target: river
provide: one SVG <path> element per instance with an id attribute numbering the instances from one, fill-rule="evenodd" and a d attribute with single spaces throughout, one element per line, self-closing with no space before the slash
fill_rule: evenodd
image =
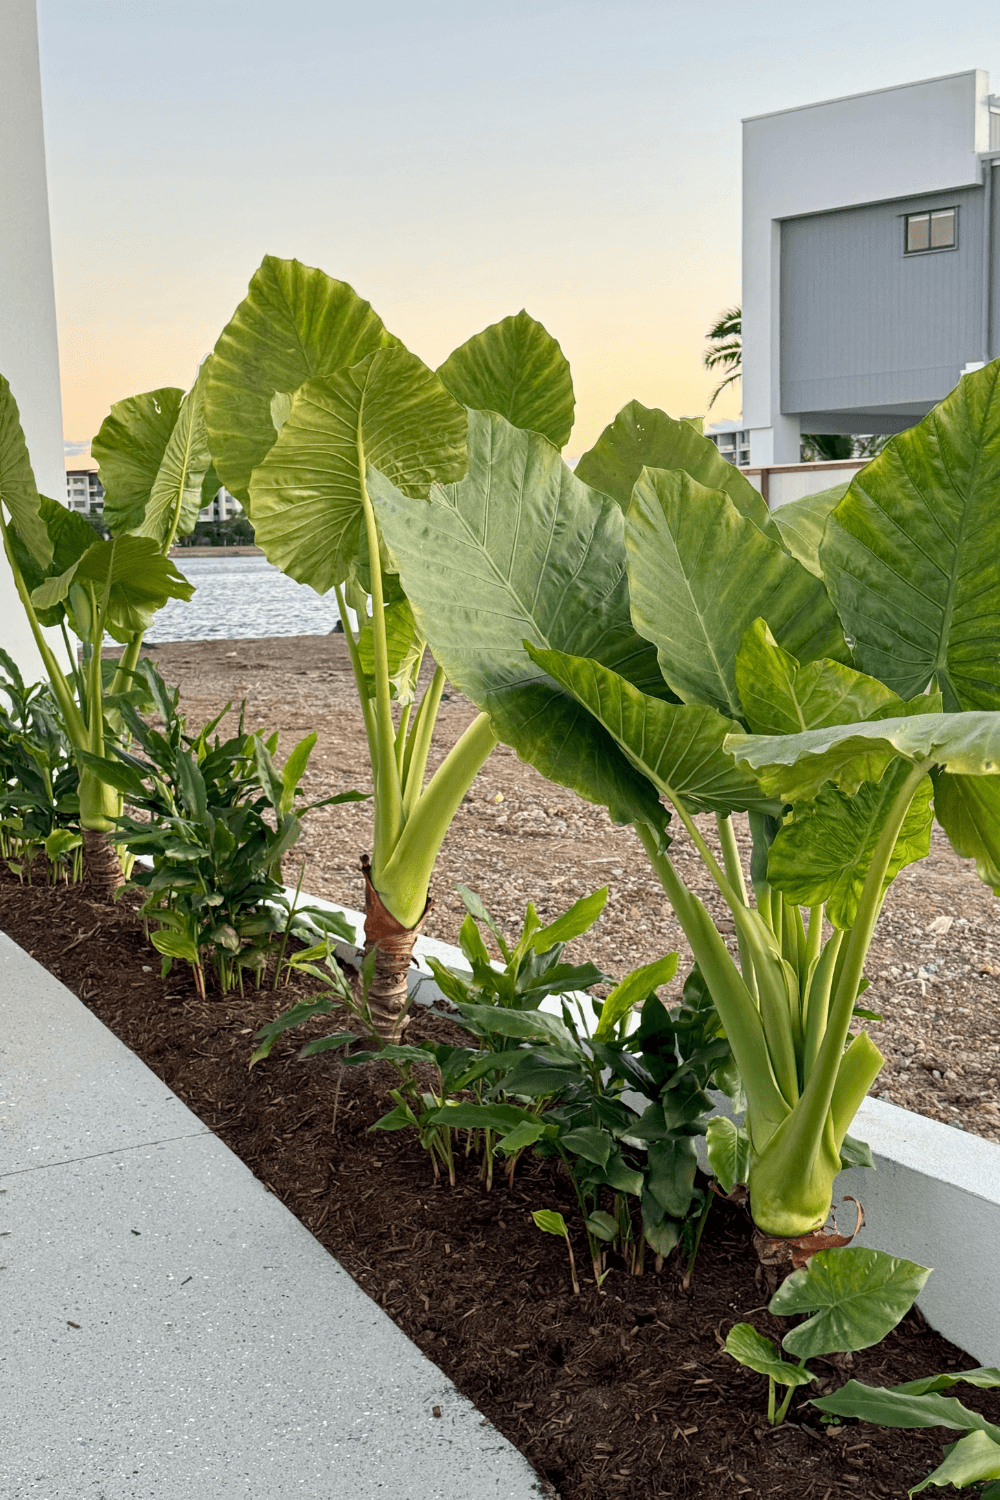
<path id="1" fill-rule="evenodd" d="M 331 632 L 339 618 L 334 594 L 321 596 L 308 586 L 300 585 L 267 562 L 263 556 L 223 556 L 174 558 L 179 571 L 196 587 L 191 601 L 172 599 L 155 616 L 144 638 L 151 643 L 196 640 L 252 638 L 325 634 Z"/>

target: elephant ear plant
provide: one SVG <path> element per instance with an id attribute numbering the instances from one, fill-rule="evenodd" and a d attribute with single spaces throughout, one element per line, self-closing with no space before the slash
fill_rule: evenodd
<path id="1" fill-rule="evenodd" d="M 0 529 L 17 590 L 46 669 L 64 728 L 79 766 L 79 813 L 86 877 L 100 895 L 112 895 L 124 878 L 111 835 L 122 810 L 121 793 L 100 774 L 108 740 L 121 730 L 121 718 L 110 704 L 131 688 L 144 632 L 157 611 L 171 598 L 189 599 L 193 590 L 167 556 L 176 537 L 192 530 L 204 500 L 202 487 L 212 485 L 203 416 L 204 368 L 189 393 L 171 387 L 117 402 L 92 445 L 105 489 L 105 520 L 113 535 L 100 541 L 84 519 L 37 492 L 14 398 L 6 381 L 0 378 Z M 108 670 L 101 657 L 105 632 L 125 647 L 118 665 Z M 61 629 L 68 663 L 62 666 L 45 633 L 46 626 Z M 76 668 L 77 652 L 68 631 L 83 643 L 83 663 Z"/>
<path id="2" fill-rule="evenodd" d="M 371 496 L 374 482 L 389 483 L 406 504 L 421 512 L 432 484 L 458 482 L 469 468 L 466 401 L 501 411 L 564 442 L 572 424 L 573 400 L 569 368 L 556 342 L 524 312 L 476 335 L 433 372 L 389 334 L 373 310 L 347 285 L 296 262 L 267 257 L 254 276 L 248 294 L 219 339 L 207 379 L 207 424 L 212 453 L 221 478 L 246 507 L 259 544 L 272 564 L 320 593 L 333 592 L 343 625 L 368 737 L 374 793 L 375 828 L 370 863 L 366 856 L 365 950 L 378 949 L 367 1001 L 378 1032 L 388 1040 L 400 1036 L 413 946 L 428 907 L 430 880 L 440 845 L 464 795 L 497 740 L 488 715 L 480 713 L 427 781 L 427 764 L 446 673 L 439 664 L 418 703 L 418 681 L 426 644 L 397 575 L 389 569 Z M 350 608 L 358 614 L 358 634 L 351 629 Z"/>
<path id="3" fill-rule="evenodd" d="M 601 567 L 620 570 L 620 595 L 632 618 L 595 650 L 589 622 L 608 599 L 584 568 L 554 567 L 551 543 L 569 528 L 548 520 L 545 484 L 521 455 L 531 436 L 494 431 L 484 440 L 469 426 L 481 496 L 516 487 L 518 499 L 501 522 L 471 495 L 472 480 L 433 488 L 424 508 L 408 507 L 385 479 L 372 488 L 383 532 L 421 630 L 456 685 L 488 713 L 498 736 L 550 777 L 633 824 L 685 932 L 733 1050 L 747 1100 L 745 1153 L 752 1217 L 766 1239 L 810 1235 L 825 1223 L 842 1158 L 866 1159 L 846 1133 L 884 1059 L 864 1031 L 849 1041 L 869 946 L 887 885 L 902 866 L 927 853 L 931 824 L 931 772 L 963 783 L 988 808 L 994 783 L 994 715 L 941 715 L 941 694 L 921 680 L 890 685 L 858 670 L 816 559 L 799 543 L 811 567 L 792 553 L 755 491 L 692 428 L 632 403 L 575 471 L 608 489 Z M 740 957 L 734 958 L 700 898 L 686 886 L 669 854 L 668 816 L 679 818 L 735 924 Z M 746 886 L 731 819 L 746 811 L 752 835 L 751 895 Z M 721 1126 L 709 1143 L 735 1163 L 733 1134 Z M 695 818 L 714 813 L 718 845 L 714 848 Z M 568 616 L 573 626 L 558 646 L 550 621 Z M 588 503 L 599 508 L 603 497 L 587 489 Z"/>

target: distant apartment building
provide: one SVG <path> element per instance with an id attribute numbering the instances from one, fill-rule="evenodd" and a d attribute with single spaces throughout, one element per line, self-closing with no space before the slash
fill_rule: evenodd
<path id="1" fill-rule="evenodd" d="M 85 455 L 77 455 L 66 460 L 66 472 L 67 502 L 70 509 L 85 514 L 93 513 L 102 515 L 105 490 L 98 476 L 97 463 Z"/>
<path id="2" fill-rule="evenodd" d="M 750 462 L 750 431 L 738 420 L 722 420 L 705 425 L 704 435 L 715 444 L 722 456 L 729 462 L 738 467 L 747 467 Z"/>
<path id="3" fill-rule="evenodd" d="M 743 415 L 739 424 L 715 424 L 708 430 L 723 451 L 742 450 L 755 470 L 798 464 L 801 433 L 893 433 L 914 425 L 957 384 L 961 374 L 1000 355 L 1000 96 L 991 94 L 988 73 L 973 70 L 746 119 L 743 134 L 743 246 L 742 279 Z"/>
<path id="4" fill-rule="evenodd" d="M 105 490 L 100 480 L 96 461 L 86 455 L 77 455 L 66 460 L 67 503 L 70 509 L 84 513 L 103 514 Z M 242 506 L 223 486 L 210 504 L 201 510 L 198 520 L 204 522 L 228 520 L 242 514 Z"/>

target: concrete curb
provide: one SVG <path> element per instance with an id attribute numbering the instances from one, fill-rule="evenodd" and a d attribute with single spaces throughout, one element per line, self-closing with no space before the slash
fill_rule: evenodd
<path id="1" fill-rule="evenodd" d="M 309 1497 L 343 1500 L 528 1500 L 542 1489 L 526 1460 L 398 1329 L 300 1223 L 190 1111 L 57 980 L 0 933 L 0 1223 L 4 1308 L 0 1353 L 6 1434 L 0 1453 L 0 1491 L 7 1500 L 168 1500 Z"/>

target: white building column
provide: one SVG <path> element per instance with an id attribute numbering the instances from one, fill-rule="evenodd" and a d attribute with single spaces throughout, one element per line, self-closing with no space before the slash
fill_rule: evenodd
<path id="1" fill-rule="evenodd" d="M 4 0 L 0 8 L 0 370 L 8 380 L 20 410 L 22 424 L 40 492 L 64 504 L 66 498 L 61 402 L 35 0 Z M 44 677 L 42 664 L 19 601 L 5 556 L 0 548 L 0 642 L 17 662 L 27 681 Z M 59 632 L 48 633 L 61 660 L 64 654 Z"/>

